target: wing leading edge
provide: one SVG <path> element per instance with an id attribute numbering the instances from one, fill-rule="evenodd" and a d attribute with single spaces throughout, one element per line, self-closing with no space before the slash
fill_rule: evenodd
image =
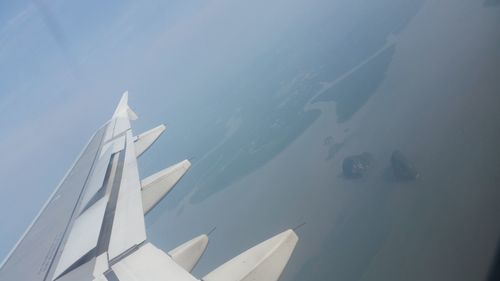
<path id="1" fill-rule="evenodd" d="M 96 133 L 35 220 L 0 267 L 0 280 L 67 281 L 71 280 L 120 281 L 145 281 L 166 280 L 187 281 L 191 280 L 218 281 L 242 281 L 251 280 L 274 281 L 279 278 L 297 243 L 299 237 L 291 230 L 285 231 L 244 252 L 198 280 L 190 273 L 208 246 L 208 235 L 201 235 L 166 253 L 147 242 L 144 217 L 175 185 L 192 165 L 188 160 L 184 160 L 144 179 L 140 179 L 136 159 L 145 152 L 165 130 L 165 126 L 161 125 L 138 136 L 133 135 L 130 122 L 137 119 L 137 115 L 128 105 L 127 91 L 122 97 L 111 119 Z"/>

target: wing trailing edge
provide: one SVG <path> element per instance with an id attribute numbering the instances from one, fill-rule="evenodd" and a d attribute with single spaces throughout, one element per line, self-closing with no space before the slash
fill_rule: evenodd
<path id="1" fill-rule="evenodd" d="M 162 281 L 166 280 L 185 281 L 275 281 L 279 279 L 298 241 L 298 237 L 293 230 L 287 230 L 261 243 L 246 251 L 222 265 L 201 279 L 197 279 L 189 273 L 205 250 L 208 240 L 207 235 L 202 235 L 191 240 L 171 251 L 167 254 L 149 243 L 143 245 L 111 267 L 110 271 L 103 274 L 106 279 L 97 279 L 93 280 L 146 281 Z"/>
<path id="2" fill-rule="evenodd" d="M 166 254 L 161 250 L 149 243 L 146 243 L 137 250 L 116 264 L 112 266 L 112 270 L 104 274 L 107 280 L 132 281 L 162 281 L 166 280 L 185 281 L 197 281 L 197 279 L 175 262 Z"/>

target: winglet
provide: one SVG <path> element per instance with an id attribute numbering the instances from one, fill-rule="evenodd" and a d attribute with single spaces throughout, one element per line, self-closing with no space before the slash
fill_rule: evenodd
<path id="1" fill-rule="evenodd" d="M 118 117 L 127 117 L 131 120 L 135 120 L 138 118 L 136 113 L 128 106 L 128 91 L 125 91 L 122 96 L 119 103 L 118 104 L 113 115 L 113 118 Z"/>
<path id="2" fill-rule="evenodd" d="M 128 91 L 125 91 L 122 96 L 117 106 L 113 115 L 113 117 L 116 117 L 122 114 L 127 111 L 128 105 Z"/>

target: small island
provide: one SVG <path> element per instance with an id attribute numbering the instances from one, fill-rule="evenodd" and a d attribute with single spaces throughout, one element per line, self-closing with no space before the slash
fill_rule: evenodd
<path id="1" fill-rule="evenodd" d="M 401 151 L 395 149 L 391 155 L 391 166 L 394 173 L 395 178 L 399 180 L 409 181 L 410 180 L 415 180 L 419 178 L 419 174 L 416 170 L 413 164 L 405 157 Z"/>
<path id="2" fill-rule="evenodd" d="M 347 178 L 351 178 L 351 179 L 363 177 L 367 172 L 373 162 L 373 158 L 371 154 L 366 152 L 359 154 L 346 157 L 343 161 L 342 167 L 343 171 L 343 175 Z"/>

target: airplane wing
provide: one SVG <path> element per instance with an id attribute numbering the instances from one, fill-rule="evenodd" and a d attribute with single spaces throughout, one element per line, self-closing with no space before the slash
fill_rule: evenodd
<path id="1" fill-rule="evenodd" d="M 200 235 L 166 253 L 148 242 L 145 227 L 144 217 L 174 186 L 192 165 L 187 159 L 141 180 L 138 172 L 137 158 L 147 150 L 165 130 L 165 126 L 161 125 L 135 137 L 129 123 L 138 117 L 128 105 L 127 91 L 122 97 L 111 119 L 96 132 L 33 222 L 0 266 L 0 280 L 59 281 L 78 281 L 83 280 L 106 281 L 193 281 L 197 280 L 212 281 L 247 281 L 251 280 L 274 281 L 279 278 L 299 239 L 293 230 L 287 230 L 255 246 L 227 262 L 199 280 L 190 273 L 208 246 L 208 235 Z"/>

